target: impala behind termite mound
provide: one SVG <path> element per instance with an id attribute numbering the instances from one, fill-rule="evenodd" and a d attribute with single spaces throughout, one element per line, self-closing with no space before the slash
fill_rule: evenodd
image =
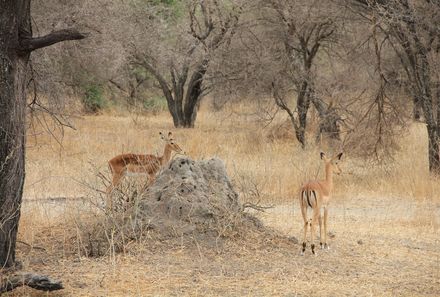
<path id="1" fill-rule="evenodd" d="M 111 194 L 113 190 L 120 182 L 123 177 L 127 175 L 148 175 L 148 184 L 150 185 L 154 182 L 156 174 L 162 167 L 168 163 L 171 158 L 172 151 L 179 153 L 183 153 L 183 151 L 177 143 L 171 138 L 173 133 L 169 132 L 167 137 L 160 131 L 161 140 L 165 141 L 164 151 L 162 156 L 157 156 L 150 154 L 130 154 L 132 153 L 122 154 L 117 156 L 108 161 L 110 171 L 112 175 L 112 180 L 106 191 L 107 197 L 107 207 L 113 210 L 113 202 L 111 198 Z"/>
<path id="2" fill-rule="evenodd" d="M 328 248 L 327 237 L 327 228 L 328 206 L 332 196 L 333 184 L 333 173 L 340 174 L 342 172 L 338 165 L 338 163 L 342 157 L 342 153 L 340 153 L 335 157 L 331 158 L 327 158 L 323 152 L 321 152 L 321 158 L 325 164 L 325 180 L 313 180 L 306 183 L 300 188 L 300 196 L 299 198 L 301 211 L 304 222 L 304 230 L 301 254 L 304 254 L 306 247 L 307 228 L 310 227 L 311 235 L 310 239 L 311 241 L 311 249 L 313 254 L 315 254 L 314 238 L 315 234 L 316 222 L 319 222 L 320 234 L 320 244 L 321 248 Z M 324 222 L 324 229 L 322 233 L 322 226 L 321 209 L 323 210 Z M 308 217 L 308 213 L 309 207 L 312 211 L 312 215 L 310 219 Z"/>

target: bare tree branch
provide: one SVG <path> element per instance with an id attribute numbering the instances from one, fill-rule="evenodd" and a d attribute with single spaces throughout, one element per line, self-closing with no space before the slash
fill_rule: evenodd
<path id="1" fill-rule="evenodd" d="M 41 37 L 37 37 L 31 38 L 26 37 L 21 39 L 21 46 L 20 50 L 24 52 L 31 52 L 37 49 L 49 46 L 63 41 L 72 40 L 80 40 L 85 38 L 89 35 L 86 33 L 82 33 L 75 29 L 62 29 L 64 30 L 55 31 Z"/>

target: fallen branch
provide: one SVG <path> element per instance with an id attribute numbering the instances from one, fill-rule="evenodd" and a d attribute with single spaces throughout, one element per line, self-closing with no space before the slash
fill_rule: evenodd
<path id="1" fill-rule="evenodd" d="M 0 294 L 13 290 L 18 287 L 24 286 L 28 286 L 37 290 L 48 291 L 52 291 L 59 290 L 64 288 L 61 281 L 52 280 L 47 276 L 38 275 L 30 273 L 19 273 L 21 274 L 11 276 L 4 279 L 0 281 Z"/>
<path id="2" fill-rule="evenodd" d="M 259 211 L 263 212 L 267 209 L 275 208 L 274 207 L 273 205 L 269 206 L 263 206 L 256 204 L 248 202 L 247 202 L 242 205 L 243 210 L 247 208 L 250 208 Z"/>
<path id="3" fill-rule="evenodd" d="M 15 242 L 23 244 L 27 246 L 32 250 L 32 249 L 41 250 L 46 252 L 47 250 L 45 248 L 37 246 L 32 245 L 26 242 L 19 240 L 18 240 Z"/>

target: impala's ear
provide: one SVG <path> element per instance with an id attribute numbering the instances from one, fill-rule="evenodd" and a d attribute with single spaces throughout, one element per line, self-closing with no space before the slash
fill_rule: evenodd
<path id="1" fill-rule="evenodd" d="M 323 161 L 325 157 L 325 153 L 324 152 L 320 152 L 320 157 Z"/>
<path id="2" fill-rule="evenodd" d="M 341 160 L 343 153 L 342 152 L 340 153 L 335 157 L 339 160 Z"/>
<path id="3" fill-rule="evenodd" d="M 172 136 L 172 132 L 169 132 L 168 134 L 168 138 L 171 138 Z"/>
<path id="4" fill-rule="evenodd" d="M 161 132 L 159 132 L 159 134 L 162 140 L 165 140 L 165 137 L 163 133 Z"/>

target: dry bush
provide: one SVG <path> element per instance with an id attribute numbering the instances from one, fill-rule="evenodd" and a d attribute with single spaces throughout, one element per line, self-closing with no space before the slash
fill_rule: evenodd
<path id="1" fill-rule="evenodd" d="M 245 211 L 245 207 L 240 202 L 239 197 L 227 175 L 224 162 L 216 158 L 198 161 L 185 157 L 175 159 L 158 175 L 154 184 L 142 191 L 133 183 L 120 186 L 112 196 L 116 201 L 113 211 L 105 210 L 98 203 L 73 217 L 69 227 L 75 229 L 67 241 L 72 253 L 93 257 L 107 255 L 114 257 L 115 253 L 128 252 L 130 244 L 137 243 L 142 244 L 173 239 L 191 238 L 197 241 L 215 242 L 231 239 L 245 240 L 251 234 L 254 239 L 257 234 L 277 238 L 276 233 L 263 227 L 257 219 Z M 100 196 L 91 200 L 103 200 Z"/>

